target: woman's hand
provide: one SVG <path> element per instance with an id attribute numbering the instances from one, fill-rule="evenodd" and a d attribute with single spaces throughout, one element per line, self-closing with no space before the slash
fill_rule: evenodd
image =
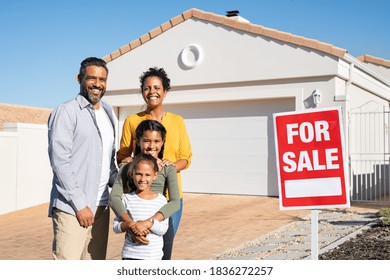
<path id="1" fill-rule="evenodd" d="M 187 160 L 183 159 L 180 159 L 175 162 L 172 162 L 168 159 L 163 159 L 158 162 L 162 167 L 166 165 L 168 166 L 170 165 L 176 168 L 176 172 L 180 172 L 181 170 L 185 169 L 188 163 Z"/>
<path id="2" fill-rule="evenodd" d="M 175 167 L 175 164 L 168 159 L 161 159 L 163 160 L 159 161 L 159 164 L 162 166 L 170 166 L 170 165 Z"/>
<path id="3" fill-rule="evenodd" d="M 131 157 L 128 157 L 124 158 L 121 162 L 121 164 L 128 163 L 132 162 L 133 160 L 133 158 Z"/>

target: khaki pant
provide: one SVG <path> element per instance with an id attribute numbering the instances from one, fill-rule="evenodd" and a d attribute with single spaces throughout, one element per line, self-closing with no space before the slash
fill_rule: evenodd
<path id="1" fill-rule="evenodd" d="M 95 213 L 94 224 L 88 228 L 84 228 L 79 225 L 76 217 L 68 213 L 62 211 L 58 209 L 54 209 L 52 218 L 54 235 L 52 251 L 54 260 L 83 260 L 87 259 L 91 260 L 104 260 L 106 257 L 109 229 L 110 209 L 106 206 L 98 206 Z"/>

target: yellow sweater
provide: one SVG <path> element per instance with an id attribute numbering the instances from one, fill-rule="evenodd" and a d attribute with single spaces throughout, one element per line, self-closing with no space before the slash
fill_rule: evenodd
<path id="1" fill-rule="evenodd" d="M 163 157 L 173 162 L 175 162 L 180 159 L 184 159 L 188 161 L 186 168 L 188 168 L 191 163 L 192 155 L 192 151 L 191 146 L 183 118 L 179 115 L 168 112 L 167 111 L 161 122 L 167 131 Z M 140 122 L 144 120 L 150 120 L 152 119 L 150 115 L 144 112 L 139 112 L 139 113 L 128 116 L 123 125 L 122 135 L 120 143 L 120 148 L 117 153 L 117 158 L 118 162 L 129 156 L 132 156 L 135 150 L 136 142 L 135 131 Z M 182 185 L 180 172 L 177 172 L 180 195 L 182 198 Z"/>

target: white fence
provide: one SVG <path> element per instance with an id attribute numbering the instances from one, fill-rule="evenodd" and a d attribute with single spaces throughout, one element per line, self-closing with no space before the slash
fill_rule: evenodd
<path id="1" fill-rule="evenodd" d="M 2 199 L 0 206 L 0 214 L 6 213 L 38 205 L 49 201 L 50 195 L 52 174 L 47 151 L 47 126 L 43 125 L 19 123 L 13 123 L 11 124 L 4 124 L 4 130 L 0 132 L 0 196 Z"/>
<path id="2" fill-rule="evenodd" d="M 351 200 L 356 201 L 385 202 L 390 202 L 390 135 L 389 131 L 390 121 L 390 113 L 386 107 L 379 107 L 378 111 L 362 111 L 360 107 L 350 112 L 350 163 L 351 173 L 352 195 Z"/>

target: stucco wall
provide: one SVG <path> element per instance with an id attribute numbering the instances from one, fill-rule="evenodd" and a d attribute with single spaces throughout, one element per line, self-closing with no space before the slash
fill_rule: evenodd
<path id="1" fill-rule="evenodd" d="M 172 85 L 176 87 L 192 85 L 205 85 L 238 82 L 262 81 L 280 79 L 290 79 L 304 77 L 315 77 L 333 75 L 337 70 L 336 58 L 305 48 L 275 40 L 238 31 L 218 25 L 192 19 L 189 19 L 156 37 L 139 47 L 108 63 L 110 73 L 108 91 L 118 91 L 139 88 L 139 76 L 149 67 L 156 66 L 165 68 L 172 80 Z M 202 60 L 196 67 L 189 69 L 183 67 L 180 57 L 183 50 L 190 45 L 197 45 L 202 56 Z"/>
<path id="2" fill-rule="evenodd" d="M 46 125 L 26 124 L 4 124 L 5 130 L 0 132 L 0 197 L 2 197 L 2 202 L 0 205 L 0 214 L 18 210 L 38 205 L 49 201 L 51 185 L 51 178 L 52 174 L 47 153 L 47 130 Z"/>

